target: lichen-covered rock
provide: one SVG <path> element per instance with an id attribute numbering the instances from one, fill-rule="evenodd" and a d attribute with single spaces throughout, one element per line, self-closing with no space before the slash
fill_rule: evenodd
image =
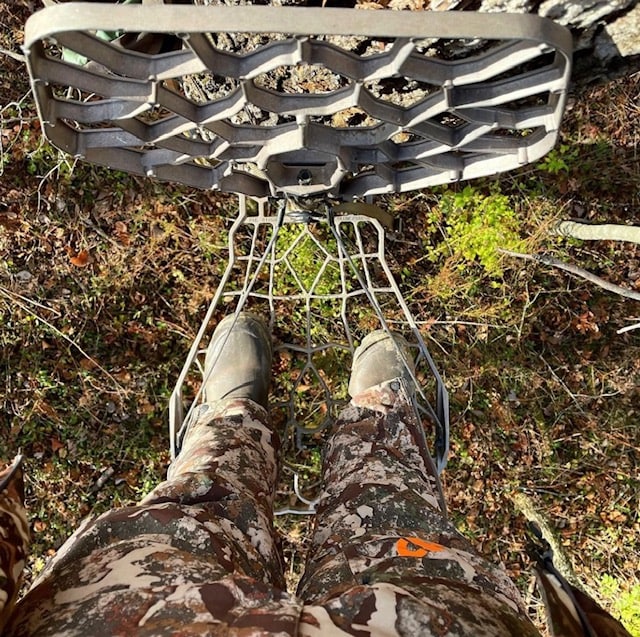
<path id="1" fill-rule="evenodd" d="M 537 11 L 539 15 L 550 18 L 559 23 L 574 29 L 586 29 L 595 23 L 627 8 L 634 4 L 636 0 L 544 0 Z"/>
<path id="2" fill-rule="evenodd" d="M 640 55 L 640 4 L 626 14 L 610 24 L 606 25 L 603 30 L 597 37 L 595 43 L 595 56 L 605 61 L 618 57 L 627 57 Z"/>
<path id="3" fill-rule="evenodd" d="M 479 10 L 483 12 L 499 12 L 522 13 L 528 13 L 533 11 L 534 3 L 530 0 L 482 0 Z"/>
<path id="4" fill-rule="evenodd" d="M 540 2 L 533 0 L 480 0 L 465 2 L 458 0 L 432 0 L 428 8 L 440 10 L 473 9 L 485 12 L 534 13 L 551 19 L 571 29 L 574 37 L 575 65 L 573 79 L 576 84 L 586 84 L 594 81 L 611 79 L 640 70 L 640 5 L 637 0 L 544 0 Z"/>
<path id="5" fill-rule="evenodd" d="M 477 9 L 484 12 L 536 13 L 541 16 L 549 18 L 571 29 L 574 35 L 575 50 L 595 57 L 599 66 L 617 58 L 624 58 L 640 54 L 640 9 L 636 0 L 544 0 L 540 3 L 529 0 L 481 0 Z"/>

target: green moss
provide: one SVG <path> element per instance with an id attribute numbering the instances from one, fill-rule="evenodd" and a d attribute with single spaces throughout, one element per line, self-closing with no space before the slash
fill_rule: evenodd
<path id="1" fill-rule="evenodd" d="M 458 268 L 464 271 L 471 263 L 479 263 L 490 278 L 498 278 L 502 276 L 502 256 L 497 250 L 501 248 L 516 251 L 522 248 L 523 242 L 519 234 L 519 220 L 509 198 L 495 190 L 487 195 L 468 185 L 460 192 L 445 191 L 436 210 L 431 213 L 439 218 L 435 220 L 446 229 L 446 240 L 438 246 L 437 253 L 448 254 L 460 261 Z"/>

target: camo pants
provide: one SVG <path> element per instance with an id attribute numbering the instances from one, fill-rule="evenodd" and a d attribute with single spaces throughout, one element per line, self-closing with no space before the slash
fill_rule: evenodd
<path id="1" fill-rule="evenodd" d="M 477 555 L 447 520 L 432 463 L 421 442 L 419 426 L 401 382 L 397 379 L 371 389 L 357 397 L 339 416 L 325 450 L 323 470 L 324 486 L 306 569 L 296 597 L 285 592 L 281 558 L 272 523 L 279 443 L 265 410 L 249 400 L 231 400 L 214 406 L 204 406 L 187 433 L 181 453 L 169 470 L 167 480 L 155 488 L 139 505 L 115 510 L 84 522 L 51 561 L 12 615 L 6 635 L 124 636 L 295 635 L 525 636 L 538 634 L 521 609 L 517 591 L 503 572 Z"/>

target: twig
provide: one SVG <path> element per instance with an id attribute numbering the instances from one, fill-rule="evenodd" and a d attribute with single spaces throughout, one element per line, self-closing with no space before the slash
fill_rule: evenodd
<path id="1" fill-rule="evenodd" d="M 26 59 L 24 55 L 2 48 L 0 48 L 0 53 L 8 56 L 17 61 L 22 63 L 26 63 Z"/>
<path id="2" fill-rule="evenodd" d="M 121 392 L 126 393 L 124 389 L 115 378 L 92 357 L 82 349 L 83 348 L 45 319 L 40 316 L 19 300 L 12 293 L 8 293 L 4 288 L 0 287 L 0 293 L 12 302 L 16 304 L 40 322 L 46 326 L 73 346 L 88 360 L 107 376 Z"/>
<path id="3" fill-rule="evenodd" d="M 499 329 L 507 329 L 506 326 L 497 324 L 473 321 L 453 320 L 430 320 L 428 319 L 420 321 L 416 320 L 416 325 L 424 325 L 428 326 L 435 325 L 459 325 L 483 327 Z M 400 324 L 403 322 L 399 320 L 389 320 L 389 323 L 396 323 Z"/>
<path id="4" fill-rule="evenodd" d="M 72 173 L 78 160 L 74 158 L 71 164 L 67 158 L 62 156 L 62 152 L 58 151 L 58 161 L 45 175 L 40 178 L 39 184 L 37 190 L 37 211 L 40 211 L 42 202 L 44 198 L 41 191 L 47 180 L 57 171 L 59 175 L 61 164 L 66 163 L 69 168 L 69 172 Z M 43 145 L 47 143 L 44 137 L 41 137 L 38 149 L 29 154 L 33 155 L 38 150 L 43 147 Z M 49 210 L 51 206 L 49 203 L 45 201 Z"/>
<path id="5" fill-rule="evenodd" d="M 107 234 L 96 224 L 90 219 L 82 218 L 81 223 L 92 230 L 97 234 L 110 243 L 119 249 L 123 246 Z"/>
<path id="6" fill-rule="evenodd" d="M 614 284 L 584 269 L 574 265 L 565 263 L 548 255 L 532 255 L 515 252 L 504 249 L 498 249 L 498 252 L 514 257 L 526 260 L 539 262 L 568 272 L 593 283 L 606 290 L 631 299 L 640 301 L 640 293 Z"/>
<path id="7" fill-rule="evenodd" d="M 5 296 L 9 295 L 23 300 L 35 306 L 53 313 L 60 317 L 60 312 L 52 308 L 42 304 L 29 298 L 7 289 L 0 285 L 0 289 L 5 295 Z"/>
<path id="8" fill-rule="evenodd" d="M 569 388 L 564 382 L 556 373 L 548 362 L 544 358 L 540 353 L 539 358 L 545 365 L 548 369 L 551 374 L 554 378 L 562 387 L 580 411 L 584 412 L 580 403 L 577 399 L 576 395 L 573 394 Z"/>
<path id="9" fill-rule="evenodd" d="M 619 334 L 626 333 L 626 332 L 640 328 L 640 323 L 636 323 L 636 324 L 629 325 L 622 328 L 618 329 L 616 333 Z"/>
<path id="10" fill-rule="evenodd" d="M 537 292 L 532 300 L 530 300 L 529 290 L 528 286 L 528 282 L 526 282 L 527 299 L 524 305 L 519 325 L 517 329 L 518 336 L 518 340 L 522 339 L 521 338 L 527 311 L 536 301 L 541 292 Z"/>
<path id="11" fill-rule="evenodd" d="M 619 437 L 609 432 L 604 431 L 604 435 L 611 438 L 615 440 L 624 446 L 628 447 L 638 453 L 640 453 L 640 447 L 636 446 L 632 444 L 627 440 L 623 438 Z"/>
<path id="12" fill-rule="evenodd" d="M 18 117 L 10 118 L 2 120 L 2 124 L 6 127 L 18 123 L 23 124 L 32 122 L 38 120 L 37 115 L 32 117 Z"/>

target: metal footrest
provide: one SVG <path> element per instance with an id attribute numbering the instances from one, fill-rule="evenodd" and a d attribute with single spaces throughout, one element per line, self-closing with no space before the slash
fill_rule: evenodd
<path id="1" fill-rule="evenodd" d="M 410 190 L 511 170 L 541 157 L 555 144 L 570 75 L 571 35 L 565 28 L 537 16 L 489 13 L 378 11 L 300 7 L 71 3 L 45 9 L 30 18 L 25 31 L 25 53 L 45 136 L 58 148 L 88 161 L 140 175 L 259 197 L 326 193 L 339 199 Z M 153 33 L 140 33 L 153 24 Z"/>

